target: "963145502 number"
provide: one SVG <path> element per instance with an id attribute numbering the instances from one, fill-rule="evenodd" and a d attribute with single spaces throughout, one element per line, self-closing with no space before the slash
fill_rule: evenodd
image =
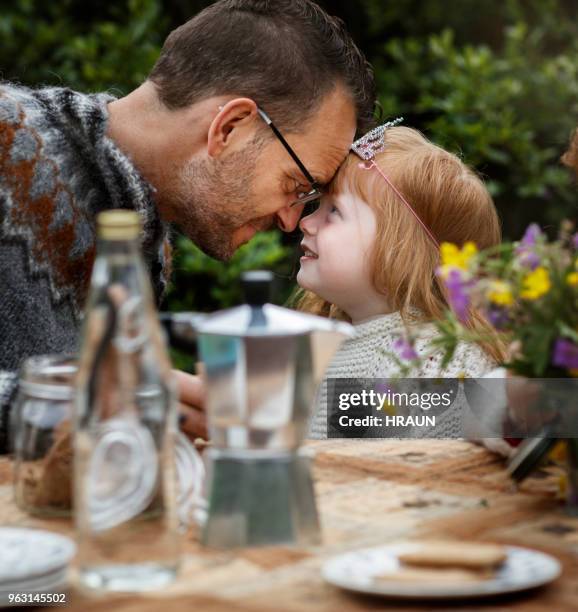
<path id="1" fill-rule="evenodd" d="M 66 604 L 66 593 L 48 593 L 26 592 L 15 592 L 13 593 L 9 593 L 7 597 L 8 604 L 51 604 L 53 605 Z"/>

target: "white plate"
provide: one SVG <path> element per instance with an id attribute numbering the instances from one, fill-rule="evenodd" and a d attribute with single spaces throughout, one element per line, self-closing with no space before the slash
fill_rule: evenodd
<path id="1" fill-rule="evenodd" d="M 68 565 L 76 551 L 76 546 L 70 538 L 47 531 L 23 528 L 0 528 L 0 588 L 5 589 L 7 585 L 43 576 L 62 569 Z"/>
<path id="2" fill-rule="evenodd" d="M 175 452 L 178 498 L 178 512 L 181 528 L 186 529 L 194 521 L 198 526 L 203 526 L 206 520 L 207 501 L 204 497 L 204 488 L 206 476 L 206 470 L 202 457 L 184 434 L 179 432 L 176 439 Z"/>
<path id="3" fill-rule="evenodd" d="M 108 530 L 132 519 L 144 511 L 155 496 L 159 469 L 155 441 L 149 429 L 140 423 L 120 418 L 111 418 L 98 425 L 98 439 L 92 451 L 88 465 L 88 476 L 86 488 L 91 529 L 95 531 Z"/>
<path id="4" fill-rule="evenodd" d="M 61 586 L 66 583 L 68 567 L 64 568 L 40 577 L 12 583 L 8 584 L 4 584 L 0 586 L 0 594 L 14 592 L 31 592 L 50 590 L 55 585 Z"/>
<path id="5" fill-rule="evenodd" d="M 533 550 L 517 547 L 505 547 L 507 554 L 506 560 L 496 571 L 495 575 L 491 578 L 474 582 L 450 584 L 436 584 L 387 581 L 379 581 L 378 576 L 397 571 L 400 565 L 397 555 L 416 545 L 409 542 L 400 544 L 360 550 L 335 557 L 327 561 L 322 568 L 323 578 L 330 583 L 341 588 L 361 593 L 380 595 L 398 598 L 419 599 L 439 599 L 473 597 L 482 597 L 521 591 L 537 587 L 555 580 L 561 573 L 561 565 L 556 559 L 549 555 Z"/>

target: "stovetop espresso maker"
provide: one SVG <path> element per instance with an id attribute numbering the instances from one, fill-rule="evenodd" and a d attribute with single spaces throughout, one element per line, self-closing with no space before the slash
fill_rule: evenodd
<path id="1" fill-rule="evenodd" d="M 204 366 L 208 426 L 211 444 L 208 449 L 207 516 L 201 539 L 205 545 L 220 548 L 287 543 L 317 544 L 321 536 L 310 467 L 310 458 L 302 446 L 307 433 L 317 386 L 330 359 L 343 340 L 354 333 L 349 324 L 298 312 L 268 303 L 272 281 L 271 272 L 256 271 L 244 274 L 242 281 L 246 304 L 207 316 L 185 313 L 171 315 L 169 329 L 171 337 L 185 343 L 196 340 L 199 354 Z"/>

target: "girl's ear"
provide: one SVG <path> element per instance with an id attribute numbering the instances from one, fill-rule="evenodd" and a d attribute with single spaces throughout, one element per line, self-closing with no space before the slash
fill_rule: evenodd
<path id="1" fill-rule="evenodd" d="M 242 149 L 242 144 L 245 140 L 250 141 L 253 137 L 259 119 L 256 102 L 248 98 L 238 98 L 228 102 L 220 108 L 218 113 L 210 125 L 207 138 L 207 150 L 210 157 L 218 157 L 231 146 L 238 146 Z"/>

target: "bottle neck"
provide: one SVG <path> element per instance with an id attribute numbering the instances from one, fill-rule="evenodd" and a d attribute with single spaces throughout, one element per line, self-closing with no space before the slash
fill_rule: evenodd
<path id="1" fill-rule="evenodd" d="M 106 239 L 99 237 L 96 257 L 93 270 L 92 284 L 93 288 L 106 288 L 113 284 L 119 284 L 130 288 L 130 293 L 141 292 L 147 284 L 146 271 L 140 249 L 138 238 L 126 240 L 112 239 Z"/>
<path id="2" fill-rule="evenodd" d="M 134 238 L 121 240 L 119 239 L 107 239 L 102 237 L 98 237 L 97 246 L 97 256 L 104 255 L 117 255 L 132 256 L 140 254 L 140 245 L 139 245 L 138 236 Z"/>

